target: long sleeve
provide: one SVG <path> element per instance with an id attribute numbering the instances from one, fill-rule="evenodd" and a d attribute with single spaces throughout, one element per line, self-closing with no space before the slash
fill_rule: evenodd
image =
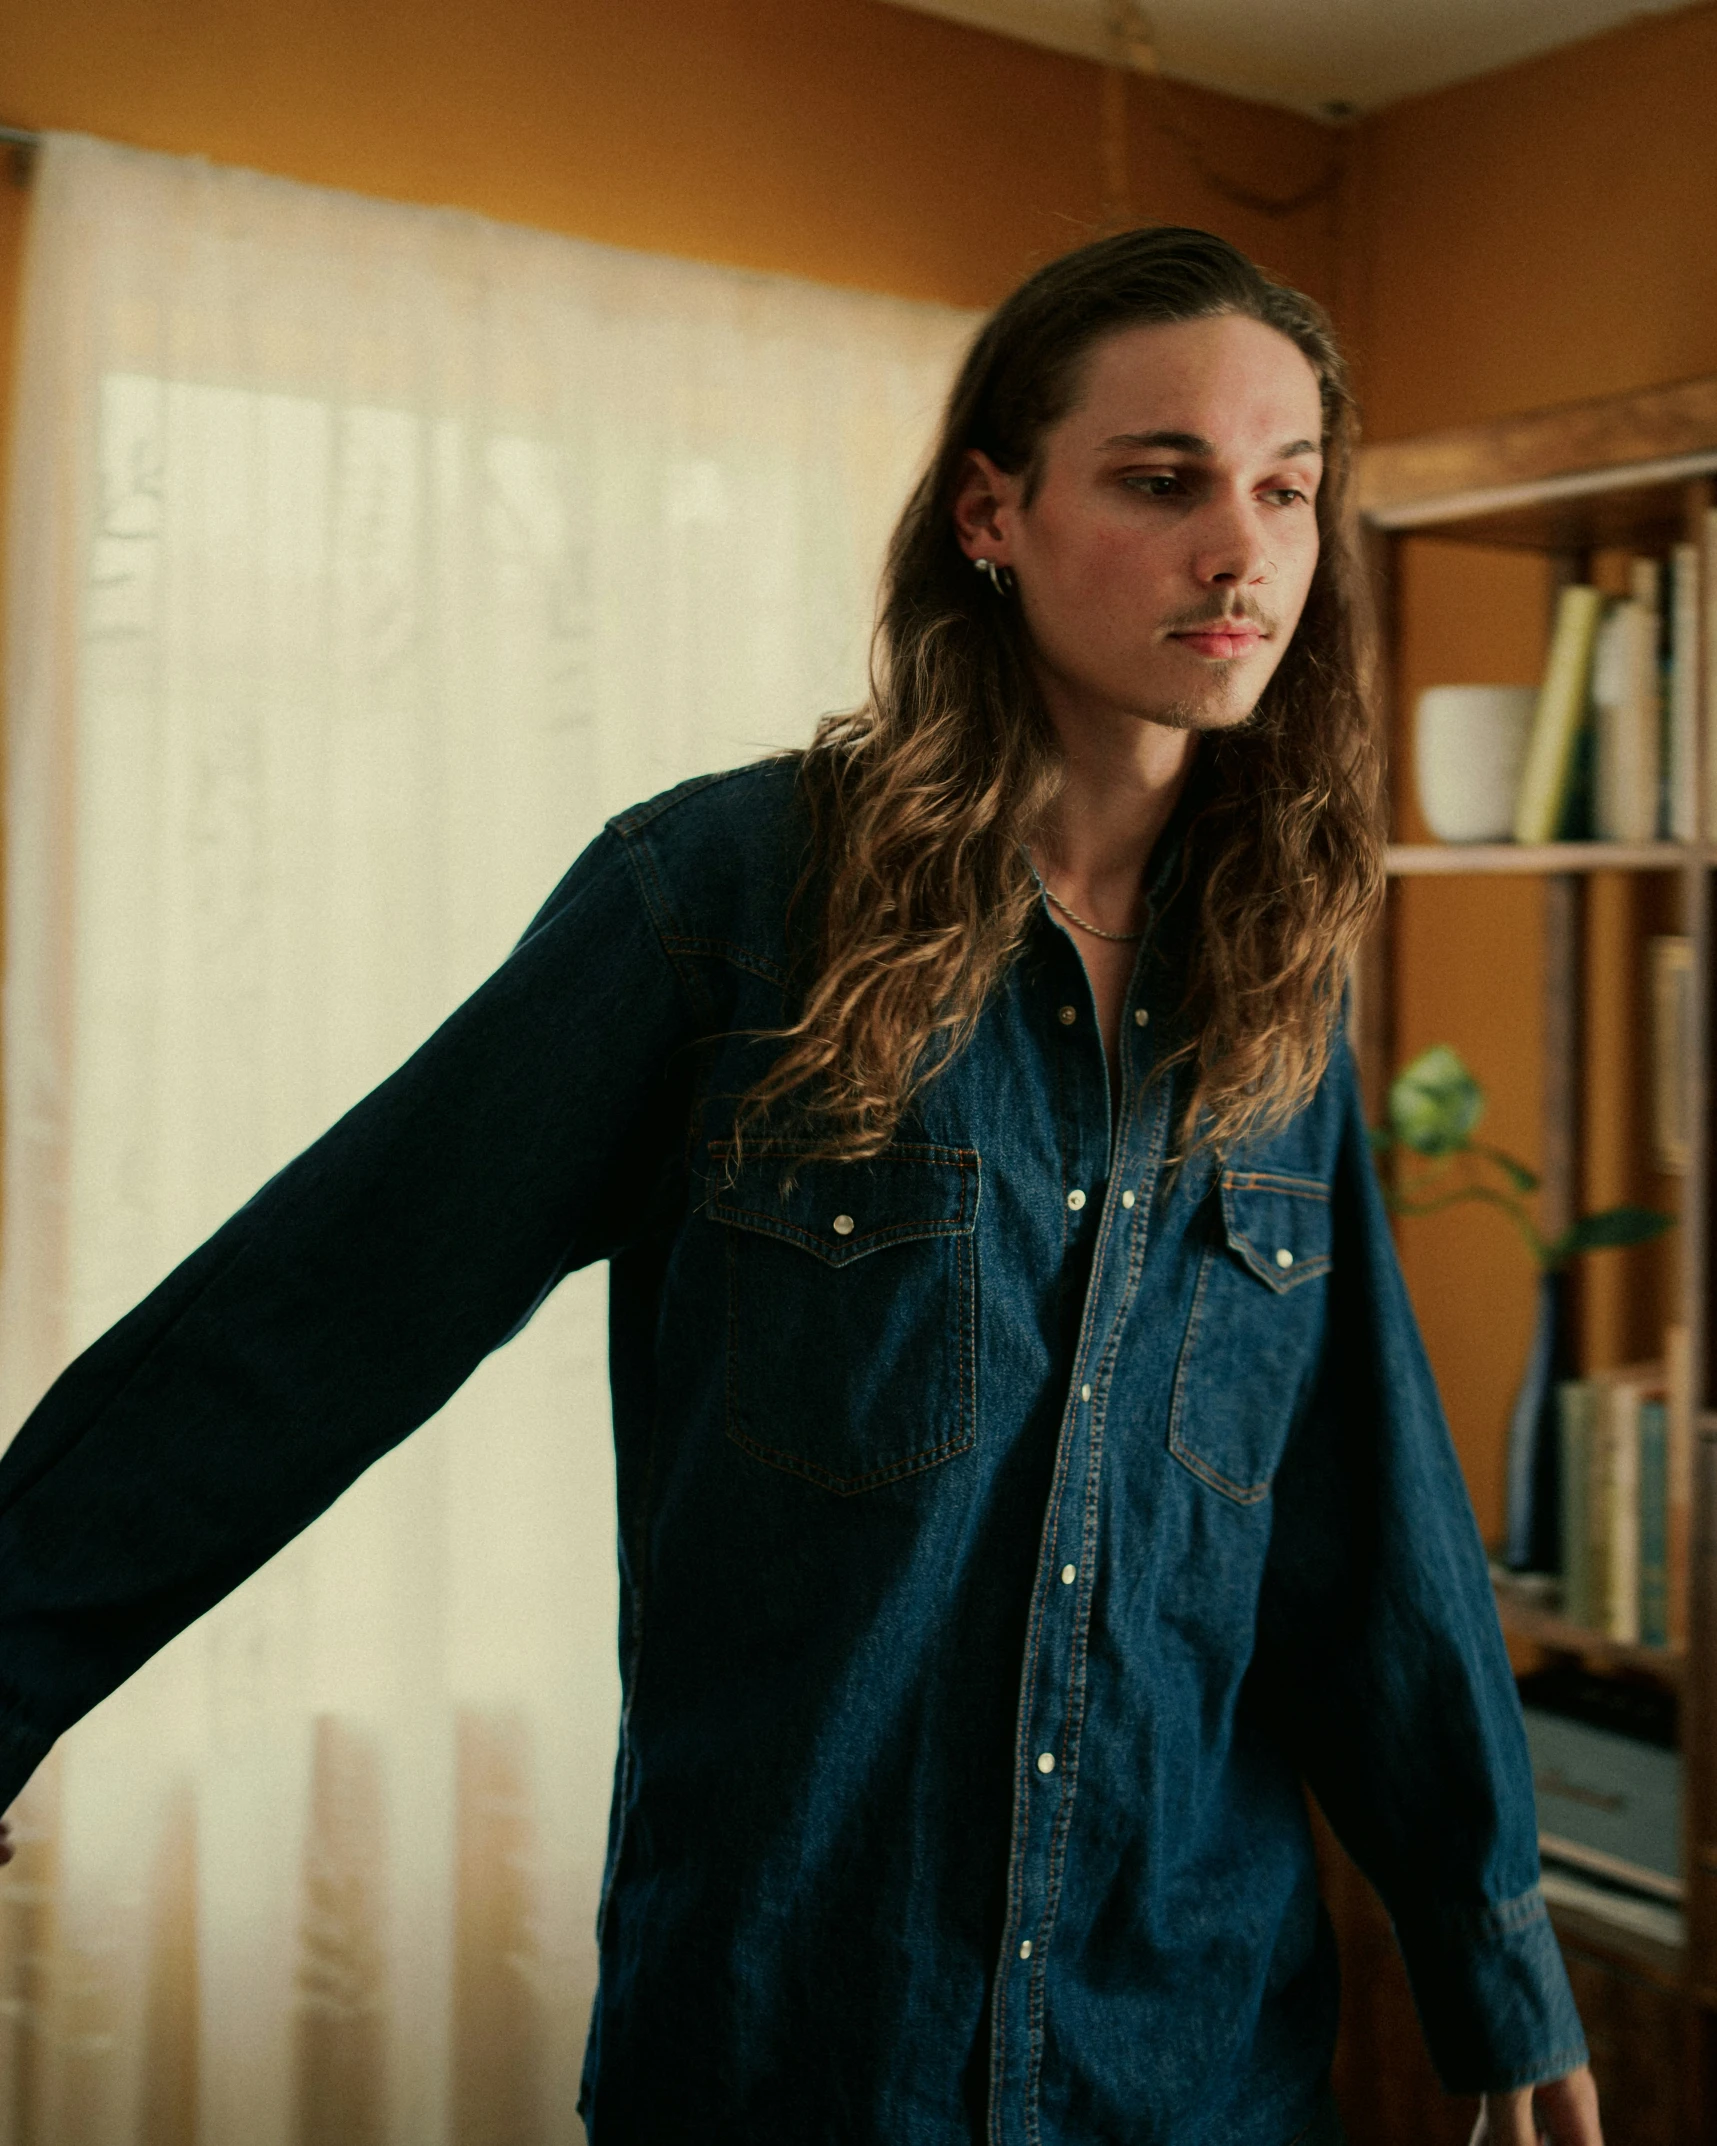
<path id="1" fill-rule="evenodd" d="M 1476 1526 L 1389 1235 L 1350 1062 L 1333 1072 L 1348 1088 L 1334 1199 L 1335 1256 L 1326 1357 L 1316 1401 L 1297 1431 L 1275 1485 L 1275 1526 L 1259 1621 L 1259 1669 L 1265 1692 L 1325 1813 L 1390 1910 L 1433 2059 L 1450 2091 L 1496 2091 L 1561 2075 L 1586 2057 L 1580 2024 L 1540 1889 L 1533 1790 L 1523 1727 Z"/>
<path id="2" fill-rule="evenodd" d="M 394 1074 L 276 1177 L 57 1379 L 0 1461 L 0 1809 L 11 1799 L 61 1732 L 321 1512 L 371 1463 L 437 1410 L 485 1355 L 519 1329 L 561 1275 L 628 1244 L 672 1185 L 665 1177 L 665 1087 L 693 1029 L 690 1001 L 659 939 L 625 842 L 610 831 L 582 855 L 504 965 Z"/>

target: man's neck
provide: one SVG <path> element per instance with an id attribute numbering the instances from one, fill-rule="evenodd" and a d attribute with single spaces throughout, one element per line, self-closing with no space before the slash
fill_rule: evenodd
<path id="1" fill-rule="evenodd" d="M 1051 819 L 1036 845 L 1038 867 L 1059 897 L 1084 916 L 1113 930 L 1134 930 L 1142 921 L 1144 871 L 1190 775 L 1197 750 L 1197 733 L 1147 721 L 1126 712 L 1058 708 L 1050 695 L 1050 709 L 1064 756 L 1064 781 Z"/>

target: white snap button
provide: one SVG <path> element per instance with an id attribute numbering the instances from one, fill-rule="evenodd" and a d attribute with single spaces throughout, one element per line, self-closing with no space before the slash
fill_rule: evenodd
<path id="1" fill-rule="evenodd" d="M 853 1233 L 855 1225 L 852 1215 L 841 1213 L 834 1218 L 832 1226 L 835 1233 L 842 1236 L 847 1236 Z"/>
<path id="2" fill-rule="evenodd" d="M 1121 1196 L 1121 1203 L 1124 1209 L 1130 1210 L 1135 1206 L 1136 1194 L 1129 1188 Z"/>
<path id="3" fill-rule="evenodd" d="M 1135 1009 L 1133 1017 L 1135 1025 L 1140 1028 L 1144 1028 L 1148 1024 L 1149 1014 L 1147 1009 L 1141 1006 Z"/>
<path id="4" fill-rule="evenodd" d="M 1083 1209 L 1086 1202 L 1086 1195 L 1084 1191 L 1075 1187 L 1067 1196 L 1067 1204 L 1070 1209 L 1076 1212 Z"/>
<path id="5" fill-rule="evenodd" d="M 1083 1402 L 1089 1402 L 1092 1396 L 1092 1389 L 1091 1384 L 1087 1383 L 1081 1386 L 1080 1393 L 1080 1397 Z"/>
<path id="6" fill-rule="evenodd" d="M 1071 1005 L 1064 1005 L 1058 1009 L 1058 1019 L 1063 1026 L 1071 1026 L 1076 1022 L 1077 1016 L 1076 1008 Z"/>
<path id="7" fill-rule="evenodd" d="M 1026 1939 L 1019 1944 L 1019 1958 L 1026 1961 L 1031 1957 L 1033 1949 L 1032 1940 Z"/>
<path id="8" fill-rule="evenodd" d="M 1284 1270 L 1291 1268 L 1294 1263 L 1294 1253 L 1289 1249 L 1284 1247 L 1278 1249 L 1275 1254 L 1275 1262 L 1279 1268 Z"/>
<path id="9" fill-rule="evenodd" d="M 1054 1772 L 1056 1765 L 1056 1759 L 1054 1753 L 1049 1751 L 1039 1753 L 1036 1763 L 1038 1771 L 1042 1774 L 1047 1775 Z"/>
<path id="10" fill-rule="evenodd" d="M 1069 1585 L 1073 1584 L 1077 1576 L 1077 1568 L 1070 1563 L 1061 1567 L 1060 1578 L 1063 1584 Z"/>

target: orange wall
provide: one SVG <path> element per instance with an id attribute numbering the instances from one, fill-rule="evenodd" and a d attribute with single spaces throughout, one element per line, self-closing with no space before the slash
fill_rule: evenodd
<path id="1" fill-rule="evenodd" d="M 1371 436 L 1393 437 L 1717 371 L 1717 7 L 1650 19 L 1492 76 L 1402 104 L 1363 123 L 1355 143 L 1350 303 Z M 1539 883 L 1475 880 L 1401 887 L 1397 969 L 1400 1060 L 1436 1040 L 1456 1043 L 1492 1092 L 1491 1137 L 1538 1160 L 1543 939 Z M 1402 1255 L 1484 1529 L 1494 1537 L 1502 1523 L 1502 1430 L 1526 1347 L 1532 1304 L 1532 1270 L 1500 1217 L 1472 1210 L 1403 1226 Z M 1397 704 L 1407 716 L 1421 688 L 1436 682 L 1529 682 L 1537 676 L 1548 618 L 1549 576 L 1537 563 L 1422 542 L 1403 548 Z M 1621 1122 L 1640 1090 L 1639 936 L 1675 927 L 1654 891 L 1607 880 L 1588 890 L 1586 1203 L 1673 1200 L 1675 1188 L 1644 1168 L 1637 1126 Z M 1671 1254 L 1660 1248 L 1588 1261 L 1581 1281 L 1587 1362 L 1612 1362 L 1655 1350 Z M 1415 831 L 1403 722 L 1395 785 L 1402 833 Z"/>
<path id="2" fill-rule="evenodd" d="M 1369 427 L 1374 437 L 1391 437 L 1717 371 L 1717 6 L 1648 19 L 1508 70 L 1391 108 L 1360 127 L 1358 184 L 1363 290 L 1359 322 Z"/>
<path id="3" fill-rule="evenodd" d="M 629 246 L 676 252 L 964 304 L 994 302 L 1030 265 L 1086 236 L 1100 203 L 1100 71 L 1090 64 L 868 0 L 511 0 L 496 8 L 445 0 L 12 0 L 0 14 L 0 119 L 27 126 L 69 128 L 386 196 L 445 203 Z M 1335 223 L 1328 199 L 1281 219 L 1223 200 L 1196 166 L 1257 193 L 1289 195 L 1316 180 L 1338 138 L 1311 121 L 1192 90 L 1169 90 L 1174 132 L 1150 124 L 1145 93 L 1133 97 L 1135 208 L 1147 217 L 1199 222 L 1221 230 L 1320 294 L 1332 284 Z"/>

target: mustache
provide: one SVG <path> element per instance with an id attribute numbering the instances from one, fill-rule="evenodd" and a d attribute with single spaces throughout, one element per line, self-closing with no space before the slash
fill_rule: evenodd
<path id="1" fill-rule="evenodd" d="M 1248 624 L 1264 635 L 1275 635 L 1275 622 L 1252 599 L 1241 597 L 1236 600 L 1218 599 L 1170 621 L 1162 630 L 1168 634 L 1210 630 L 1241 623 Z"/>

